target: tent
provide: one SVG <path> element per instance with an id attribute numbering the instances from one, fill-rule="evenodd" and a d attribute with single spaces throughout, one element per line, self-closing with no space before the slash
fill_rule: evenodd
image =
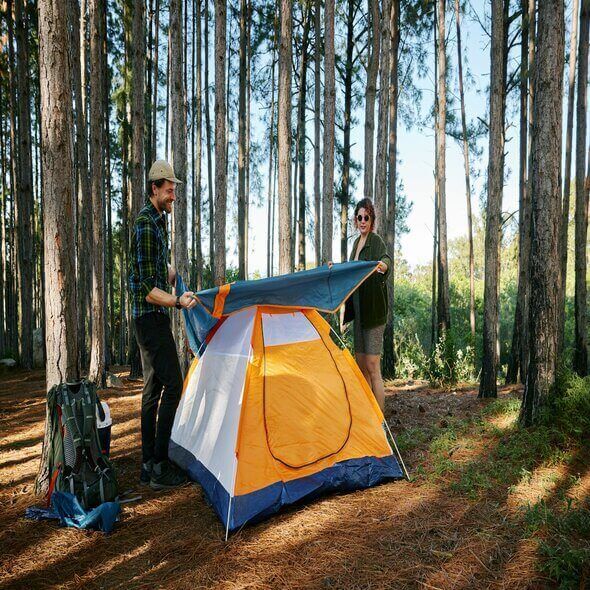
<path id="1" fill-rule="evenodd" d="M 403 477 L 406 472 L 392 437 L 389 442 L 383 426 L 383 416 L 369 387 L 350 353 L 336 344 L 330 334 L 330 327 L 317 310 L 334 312 L 358 285 L 375 271 L 377 263 L 353 262 L 267 279 L 239 282 L 197 293 L 198 305 L 184 314 L 191 347 L 197 355 L 187 374 L 172 432 L 169 456 L 203 487 L 206 496 L 226 528 L 226 535 L 248 523 L 255 522 L 290 504 L 305 501 L 329 491 L 344 491 L 364 488 Z M 177 291 L 185 289 L 180 279 Z"/>

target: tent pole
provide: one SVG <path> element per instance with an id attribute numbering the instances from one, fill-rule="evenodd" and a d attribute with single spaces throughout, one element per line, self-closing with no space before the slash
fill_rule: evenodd
<path id="1" fill-rule="evenodd" d="M 411 482 L 410 477 L 405 465 L 402 457 L 397 445 L 395 438 L 392 433 L 386 419 L 384 417 L 384 423 L 395 448 L 395 451 L 400 461 L 404 473 L 407 480 Z"/>
<path id="2" fill-rule="evenodd" d="M 232 498 L 230 495 L 229 500 L 228 509 L 228 513 L 226 527 L 225 539 L 226 543 L 228 541 L 229 529 L 229 525 L 231 514 L 231 502 Z"/>

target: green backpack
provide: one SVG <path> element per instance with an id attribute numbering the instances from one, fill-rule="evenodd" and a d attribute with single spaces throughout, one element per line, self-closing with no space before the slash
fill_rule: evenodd
<path id="1" fill-rule="evenodd" d="M 104 502 L 116 501 L 118 496 L 118 486 L 115 471 L 107 456 L 101 451 L 96 422 L 96 412 L 104 413 L 93 383 L 84 380 L 76 383 L 62 383 L 55 386 L 50 390 L 47 396 L 49 445 L 47 456 L 47 471 L 50 475 L 50 483 L 47 495 L 48 501 L 54 490 L 69 492 L 75 495 L 85 509 L 91 509 Z"/>

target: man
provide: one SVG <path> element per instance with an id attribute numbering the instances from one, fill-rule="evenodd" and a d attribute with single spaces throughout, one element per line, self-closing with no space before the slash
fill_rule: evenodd
<path id="1" fill-rule="evenodd" d="M 168 263 L 168 242 L 166 214 L 171 212 L 176 197 L 175 188 L 181 181 L 176 178 L 172 166 L 166 161 L 160 160 L 153 163 L 149 171 L 147 201 L 135 220 L 131 242 L 129 274 L 129 285 L 135 334 L 141 355 L 144 381 L 141 416 L 142 454 L 141 483 L 155 490 L 169 489 L 184 484 L 187 480 L 186 475 L 168 460 L 168 447 L 175 414 L 181 395 L 183 382 L 175 345 L 171 330 L 168 308 L 189 309 L 196 305 L 192 292 L 185 292 L 179 297 L 168 293 L 168 285 L 175 282 L 175 272 Z"/>

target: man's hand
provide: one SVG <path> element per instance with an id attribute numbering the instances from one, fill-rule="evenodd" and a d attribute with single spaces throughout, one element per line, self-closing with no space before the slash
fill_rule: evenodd
<path id="1" fill-rule="evenodd" d="M 194 292 L 186 291 L 180 297 L 180 303 L 183 308 L 187 309 L 191 309 L 196 305 L 197 301 L 194 296 Z"/>
<path id="2" fill-rule="evenodd" d="M 388 268 L 387 264 L 383 263 L 385 262 L 380 261 L 377 267 L 377 272 L 381 274 L 385 274 L 387 272 Z"/>

